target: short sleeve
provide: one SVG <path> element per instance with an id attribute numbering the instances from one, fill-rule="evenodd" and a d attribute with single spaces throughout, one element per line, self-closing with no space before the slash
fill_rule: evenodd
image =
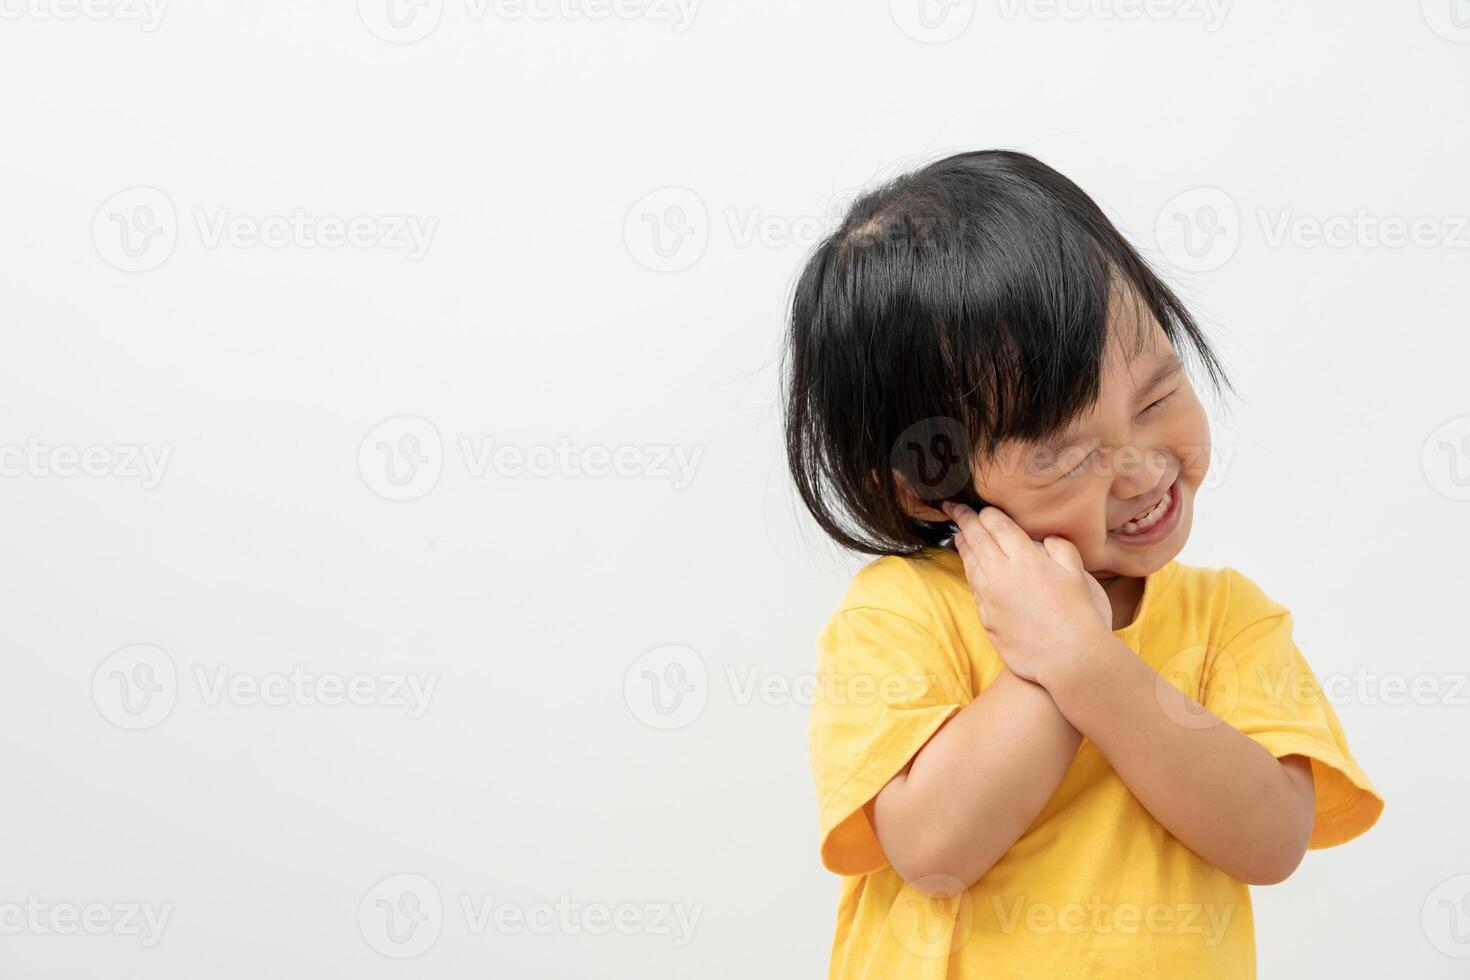
<path id="1" fill-rule="evenodd" d="M 1367 831 L 1377 820 L 1384 806 L 1382 798 L 1352 756 L 1339 719 L 1294 640 L 1292 614 L 1263 595 L 1247 580 L 1237 589 L 1254 593 L 1259 602 L 1246 602 L 1265 614 L 1241 629 L 1212 654 L 1207 670 L 1205 706 L 1279 758 L 1295 754 L 1310 758 L 1315 789 L 1316 815 L 1308 847 L 1315 850 L 1344 843 Z"/>
<path id="2" fill-rule="evenodd" d="M 811 759 L 818 804 L 822 864 L 835 873 L 851 876 L 872 872 L 889 864 L 863 807 L 905 766 L 939 728 L 972 698 L 967 678 L 930 630 L 912 619 L 886 609 L 863 607 L 838 610 L 818 641 L 818 670 L 809 728 Z"/>

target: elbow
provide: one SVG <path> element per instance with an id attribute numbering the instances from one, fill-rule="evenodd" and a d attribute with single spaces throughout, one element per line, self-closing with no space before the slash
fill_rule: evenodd
<path id="1" fill-rule="evenodd" d="M 1239 880 L 1250 885 L 1272 885 L 1281 883 L 1291 876 L 1301 864 L 1310 841 L 1315 819 L 1315 808 L 1310 773 L 1305 760 L 1294 760 L 1305 770 L 1305 778 L 1297 783 L 1295 798 L 1288 798 L 1270 809 L 1270 816 L 1260 825 L 1253 839 L 1262 842 L 1261 846 L 1253 847 L 1250 854 L 1241 862 L 1244 866 L 1231 874 Z"/>
<path id="2" fill-rule="evenodd" d="M 1282 847 L 1253 856 L 1248 863 L 1232 872 L 1232 876 L 1246 884 L 1257 886 L 1275 885 L 1287 880 L 1301 864 L 1306 850 L 1305 841 L 1292 841 Z"/>
<path id="3" fill-rule="evenodd" d="M 1296 864 L 1287 865 L 1282 864 L 1274 866 L 1267 866 L 1249 869 L 1243 873 L 1232 875 L 1238 880 L 1246 884 L 1254 886 L 1267 886 L 1282 883 L 1295 871 Z"/>
<path id="4" fill-rule="evenodd" d="M 968 825 L 935 820 L 930 812 L 912 807 L 893 806 L 890 800 L 890 807 L 882 813 L 876 805 L 869 809 L 869 818 L 880 845 L 891 866 L 909 887 L 931 898 L 946 898 L 961 895 L 983 877 L 1005 852 L 1009 845 L 983 839 Z"/>
<path id="5" fill-rule="evenodd" d="M 982 878 L 994 864 L 993 860 L 975 861 L 974 856 L 957 853 L 952 849 L 934 841 L 904 849 L 901 853 L 890 854 L 890 861 L 894 869 L 908 886 L 931 898 L 949 898 L 962 894 Z"/>
<path id="6" fill-rule="evenodd" d="M 908 886 L 930 898 L 943 899 L 959 896 L 968 890 L 983 874 L 972 875 L 956 873 L 959 869 L 951 865 L 940 864 L 934 865 L 924 865 L 902 867 L 894 865 L 895 869 Z"/>

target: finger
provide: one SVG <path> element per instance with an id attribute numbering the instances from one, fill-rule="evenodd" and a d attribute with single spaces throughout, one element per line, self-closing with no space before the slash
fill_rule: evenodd
<path id="1" fill-rule="evenodd" d="M 1003 558 L 1003 554 L 974 510 L 963 504 L 953 504 L 951 511 L 951 517 L 964 534 L 967 543 L 977 562 L 978 567 Z"/>
<path id="2" fill-rule="evenodd" d="M 954 550 L 960 552 L 960 557 L 964 562 L 964 569 L 968 573 L 980 574 L 980 556 L 964 533 L 964 529 L 956 524 L 954 531 Z"/>
<path id="3" fill-rule="evenodd" d="M 993 506 L 988 506 L 979 513 L 978 520 L 988 531 L 1002 553 L 1009 558 L 1019 557 L 1025 549 L 1032 547 L 1033 542 L 1023 529 L 998 508 Z"/>
<path id="4" fill-rule="evenodd" d="M 1050 535 L 1043 540 L 1043 546 L 1049 555 L 1057 562 L 1073 572 L 1081 573 L 1084 569 L 1079 553 L 1074 545 L 1066 538 L 1056 535 Z"/>
<path id="5" fill-rule="evenodd" d="M 994 542 L 989 542 L 989 534 L 975 518 L 975 512 L 965 505 L 944 501 L 944 512 L 954 523 L 954 545 L 964 563 L 964 574 L 974 580 L 979 589 L 985 587 L 985 571 L 980 560 L 983 545 L 988 545 L 990 551 L 994 551 Z"/>
<path id="6" fill-rule="evenodd" d="M 962 531 L 957 529 L 954 538 L 956 548 L 961 556 L 967 579 L 971 579 L 973 587 L 980 589 L 985 588 L 986 580 L 984 574 L 980 567 L 979 559 L 974 550 L 966 539 Z"/>
<path id="7" fill-rule="evenodd" d="M 956 526 L 958 533 L 963 536 L 969 548 L 973 551 L 988 537 L 988 533 L 979 522 L 974 510 L 963 504 L 951 502 L 946 502 L 943 507 L 951 520 Z"/>

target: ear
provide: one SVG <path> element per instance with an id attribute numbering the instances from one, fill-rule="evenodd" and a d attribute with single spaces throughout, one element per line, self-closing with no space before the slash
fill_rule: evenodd
<path id="1" fill-rule="evenodd" d="M 901 472 L 895 469 L 893 475 L 899 503 L 904 513 L 913 518 L 929 522 L 944 523 L 949 521 L 948 516 L 934 504 L 940 501 L 926 501 L 913 491 L 908 481 Z"/>

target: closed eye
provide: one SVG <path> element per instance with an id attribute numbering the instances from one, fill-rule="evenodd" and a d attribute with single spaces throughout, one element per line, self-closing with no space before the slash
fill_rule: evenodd
<path id="1" fill-rule="evenodd" d="M 1145 408 L 1140 412 L 1140 416 L 1147 414 L 1156 410 L 1171 400 L 1176 393 L 1177 395 L 1178 388 L 1158 399 Z"/>
<path id="2" fill-rule="evenodd" d="M 1079 475 L 1083 472 L 1088 462 L 1096 452 L 1096 449 L 1083 457 L 1081 461 L 1072 469 L 1063 474 L 1061 478 L 1064 479 Z"/>
<path id="3" fill-rule="evenodd" d="M 1071 469 L 1057 477 L 1058 481 L 1078 476 L 1083 473 L 1092 457 L 1097 454 L 1098 450 L 1094 449 L 1089 452 Z M 1139 417 L 1154 413 L 1171 401 L 1180 389 L 1176 388 L 1151 403 L 1139 412 Z"/>

